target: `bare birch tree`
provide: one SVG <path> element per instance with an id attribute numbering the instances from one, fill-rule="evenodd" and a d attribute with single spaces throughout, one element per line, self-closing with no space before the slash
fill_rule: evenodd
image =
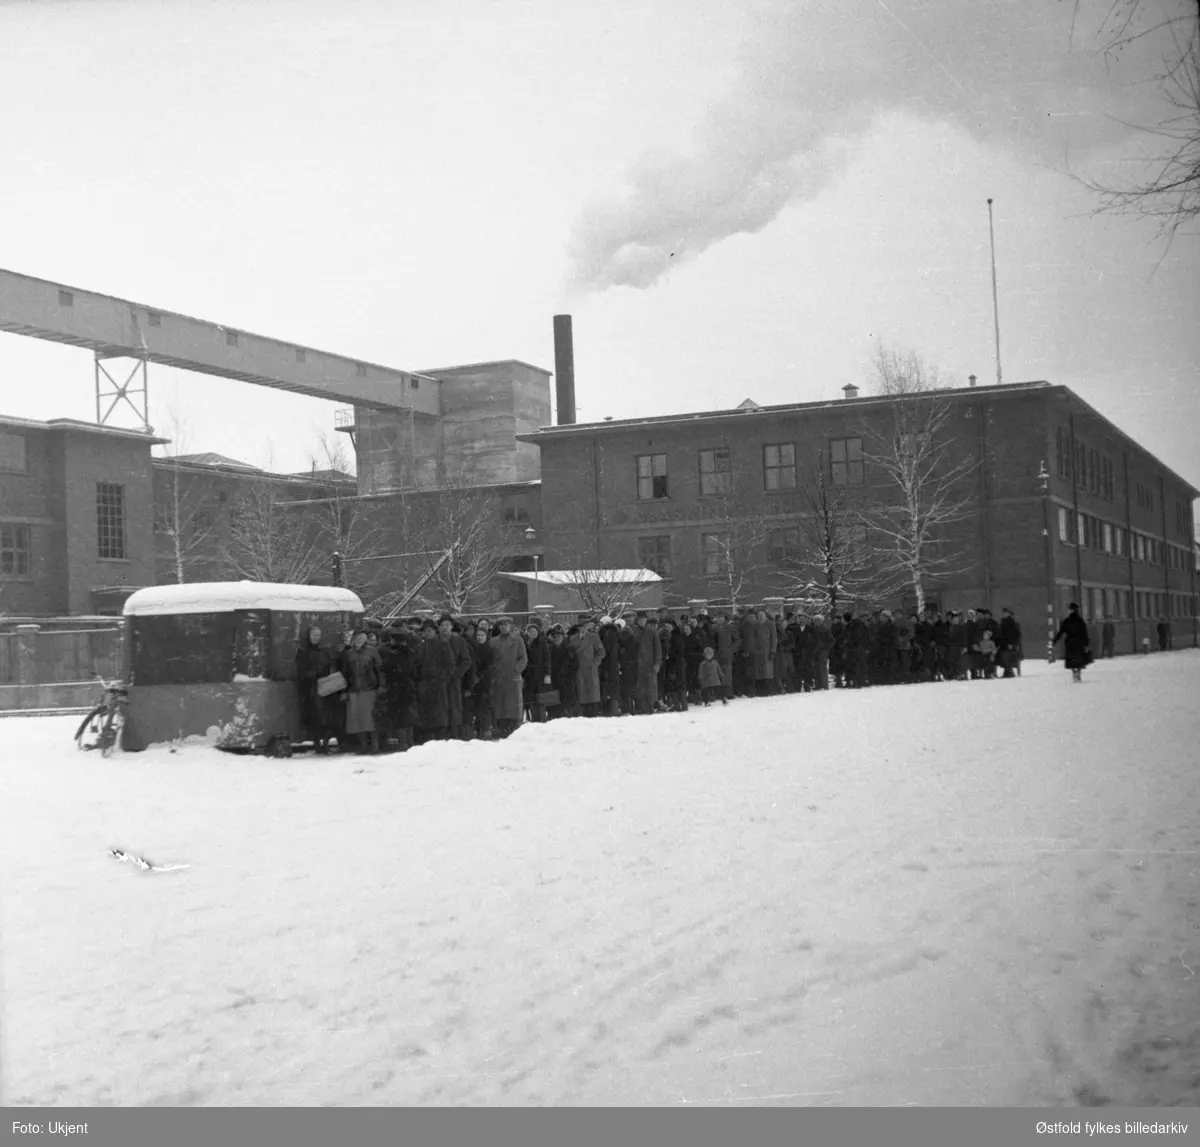
<path id="1" fill-rule="evenodd" d="M 221 556 L 233 577 L 254 581 L 306 585 L 328 570 L 328 555 L 323 550 L 320 531 L 315 529 L 306 507 L 295 504 L 294 490 L 276 478 L 265 475 L 248 479 L 235 497 L 230 510 L 227 535 Z"/>
<path id="2" fill-rule="evenodd" d="M 876 564 L 867 541 L 867 527 L 862 520 L 862 505 L 853 497 L 848 481 L 836 482 L 827 452 L 817 447 L 810 452 L 809 464 L 800 481 L 800 501 L 803 508 L 797 516 L 793 530 L 795 537 L 794 555 L 782 560 L 782 578 L 786 596 L 800 600 L 824 613 L 835 613 L 841 603 L 874 601 L 877 587 Z"/>
<path id="3" fill-rule="evenodd" d="M 405 549 L 413 555 L 405 569 L 407 584 L 412 585 L 423 576 L 429 578 L 415 601 L 428 608 L 446 608 L 455 613 L 490 607 L 495 595 L 495 578 L 508 556 L 518 549 L 511 527 L 504 526 L 502 501 L 492 489 L 471 483 L 469 466 L 444 477 L 442 487 L 403 498 Z"/>
<path id="4" fill-rule="evenodd" d="M 702 468 L 702 496 L 704 503 L 704 525 L 701 536 L 702 573 L 706 581 L 736 606 L 765 565 L 766 554 L 765 545 L 775 523 L 759 489 L 757 472 L 734 460 L 730 445 L 726 442 L 711 451 L 713 468 L 709 479 Z M 791 481 L 794 485 L 795 466 L 792 458 Z"/>
<path id="5" fill-rule="evenodd" d="M 168 565 L 175 583 L 184 584 L 199 567 L 211 567 L 217 556 L 218 520 L 225 510 L 220 500 L 218 485 L 211 474 L 185 467 L 178 459 L 186 450 L 186 431 L 172 410 L 169 414 L 173 453 L 163 457 L 160 465 L 155 468 L 160 476 L 161 486 L 154 499 L 154 522 L 156 553 Z"/>
<path id="6" fill-rule="evenodd" d="M 864 461 L 881 476 L 884 496 L 861 512 L 861 521 L 868 529 L 871 548 L 879 576 L 877 591 L 885 597 L 911 588 L 920 612 L 924 609 L 927 582 L 963 573 L 974 565 L 965 545 L 954 542 L 955 527 L 978 514 L 978 502 L 968 480 L 979 469 L 977 460 L 956 450 L 950 425 L 951 405 L 936 392 L 941 388 L 938 372 L 913 352 L 899 352 L 879 344 L 875 356 L 875 375 L 879 393 L 890 398 L 889 413 L 881 429 L 864 430 Z"/>
<path id="7" fill-rule="evenodd" d="M 316 544 L 326 568 L 330 568 L 334 552 L 341 555 L 345 584 L 365 601 L 378 595 L 393 578 L 395 572 L 388 564 L 387 553 L 394 530 L 388 528 L 390 499 L 361 497 L 350 483 L 353 478 L 353 462 L 344 441 L 321 434 L 316 452 L 310 456 L 313 501 L 308 510 Z"/>

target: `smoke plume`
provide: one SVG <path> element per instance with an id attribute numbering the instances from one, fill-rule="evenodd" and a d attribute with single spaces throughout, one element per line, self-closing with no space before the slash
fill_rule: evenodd
<path id="1" fill-rule="evenodd" d="M 571 282 L 576 289 L 599 291 L 615 285 L 649 288 L 672 267 L 687 262 L 730 235 L 760 232 L 791 202 L 812 198 L 832 183 L 844 164 L 845 144 L 862 136 L 881 113 L 899 111 L 956 125 L 984 143 L 1001 144 L 1059 168 L 1128 133 L 1134 100 L 1148 99 L 1164 53 L 1163 32 L 1134 39 L 1116 57 L 1103 51 L 1114 0 L 831 0 L 795 0 L 770 7 L 743 55 L 739 77 L 728 95 L 708 109 L 691 152 L 657 151 L 643 155 L 628 169 L 623 190 L 589 203 L 579 215 L 570 240 Z M 1149 29 L 1182 8 L 1186 0 L 1123 0 L 1135 19 L 1126 34 Z"/>

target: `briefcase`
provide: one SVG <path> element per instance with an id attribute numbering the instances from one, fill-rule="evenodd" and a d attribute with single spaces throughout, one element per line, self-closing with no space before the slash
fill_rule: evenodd
<path id="1" fill-rule="evenodd" d="M 535 700 L 537 704 L 546 707 L 554 707 L 560 705 L 560 698 L 559 691 L 555 690 L 551 690 L 536 695 Z"/>
<path id="2" fill-rule="evenodd" d="M 341 671 L 335 671 L 317 680 L 317 693 L 319 697 L 325 697 L 347 689 L 347 683 Z"/>

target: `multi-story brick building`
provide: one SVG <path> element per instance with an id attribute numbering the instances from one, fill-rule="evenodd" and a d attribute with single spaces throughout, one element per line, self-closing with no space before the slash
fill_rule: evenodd
<path id="1" fill-rule="evenodd" d="M 151 446 L 166 441 L 144 434 L 64 419 L 46 422 L 0 417 L 0 610 L 13 615 L 90 614 L 113 612 L 132 590 L 155 583 Z"/>
<path id="2" fill-rule="evenodd" d="M 964 557 L 956 572 L 927 583 L 929 597 L 942 607 L 1012 607 L 1035 636 L 1048 615 L 1062 615 L 1069 600 L 1079 600 L 1090 620 L 1106 614 L 1118 620 L 1118 650 L 1131 650 L 1152 633 L 1159 616 L 1171 617 L 1176 640 L 1195 643 L 1197 585 L 1192 504 L 1198 492 L 1066 387 L 1037 382 L 939 391 L 938 399 L 947 405 L 948 466 L 964 466 L 965 517 L 949 531 Z M 765 407 L 748 402 L 735 410 L 547 427 L 522 438 L 541 447 L 543 542 L 549 569 L 588 561 L 604 567 L 648 566 L 667 578 L 674 601 L 726 598 L 717 531 L 727 528 L 727 482 L 735 477 L 749 512 L 763 515 L 769 528 L 741 601 L 787 595 L 789 550 L 796 545 L 796 522 L 805 514 L 806 460 L 819 459 L 831 487 L 851 488 L 861 504 L 896 501 L 896 489 L 871 460 L 871 443 L 893 424 L 892 398 L 860 397 L 852 386 L 841 401 Z"/>

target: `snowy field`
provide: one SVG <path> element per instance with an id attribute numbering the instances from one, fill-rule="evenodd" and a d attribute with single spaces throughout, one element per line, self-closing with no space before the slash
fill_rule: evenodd
<path id="1" fill-rule="evenodd" d="M 103 759 L 73 749 L 74 717 L 0 721 L 0 970 L 3 990 L 2 1101 L 38 1105 L 621 1105 L 745 1104 L 898 1105 L 1197 1104 L 1200 1095 L 1200 654 L 1192 651 L 1100 663 L 1076 687 L 1062 668 L 1030 663 L 1022 680 L 925 685 L 748 701 L 675 715 L 525 727 L 503 744 L 439 744 L 384 758 L 232 758 L 200 744 Z M 148 873 L 109 855 L 114 846 L 181 869 Z"/>

